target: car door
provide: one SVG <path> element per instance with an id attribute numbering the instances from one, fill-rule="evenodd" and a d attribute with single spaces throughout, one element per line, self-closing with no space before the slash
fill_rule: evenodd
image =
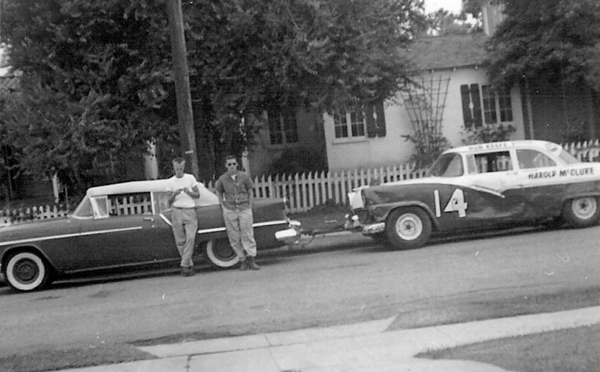
<path id="1" fill-rule="evenodd" d="M 94 219 L 82 221 L 80 234 L 82 254 L 88 267 L 104 267 L 124 265 L 130 265 L 176 259 L 178 255 L 175 248 L 171 231 L 157 228 L 159 216 L 153 213 L 151 193 L 138 193 L 134 194 L 103 196 L 96 196 L 91 198 L 94 211 Z"/>
<path id="2" fill-rule="evenodd" d="M 561 173 L 556 161 L 543 152 L 537 149 L 517 149 L 516 153 L 519 169 L 519 179 L 523 192 L 526 209 L 526 219 L 533 219 L 554 216 L 559 214 L 561 209 L 564 195 L 568 183 L 561 181 Z"/>
<path id="3" fill-rule="evenodd" d="M 503 150 L 466 154 L 467 168 L 467 174 L 464 178 L 467 187 L 464 191 L 464 199 L 469 205 L 467 212 L 467 220 L 469 227 L 486 227 L 505 224 L 520 220 L 524 212 L 525 204 L 523 198 L 523 194 L 518 172 L 514 165 L 514 152 L 510 150 Z"/>

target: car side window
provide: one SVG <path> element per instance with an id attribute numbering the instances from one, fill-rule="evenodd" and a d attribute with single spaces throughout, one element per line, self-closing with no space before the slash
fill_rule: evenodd
<path id="1" fill-rule="evenodd" d="M 545 154 L 537 150 L 525 149 L 517 149 L 517 159 L 519 163 L 519 169 L 530 169 L 537 168 L 552 167 L 556 166 L 556 162 Z"/>
<path id="2" fill-rule="evenodd" d="M 138 193 L 116 194 L 108 196 L 109 204 L 109 212 L 110 216 L 137 215 L 152 215 L 152 201 L 150 192 L 141 192 L 143 193 Z"/>
<path id="3" fill-rule="evenodd" d="M 155 192 L 154 195 L 155 209 L 157 213 L 161 213 L 169 209 L 171 209 L 171 205 L 170 205 L 168 200 L 169 196 L 167 192 Z"/>
<path id="4" fill-rule="evenodd" d="M 478 154 L 474 154 L 473 157 L 475 165 L 475 173 L 479 174 L 496 172 L 500 172 L 509 171 L 513 169 L 510 154 L 508 151 L 504 151 L 500 152 L 495 152 Z"/>
<path id="5" fill-rule="evenodd" d="M 108 200 L 106 196 L 95 196 L 90 198 L 91 203 L 93 207 L 93 212 L 94 218 L 98 219 L 101 218 L 105 218 L 109 216 L 108 209 Z"/>

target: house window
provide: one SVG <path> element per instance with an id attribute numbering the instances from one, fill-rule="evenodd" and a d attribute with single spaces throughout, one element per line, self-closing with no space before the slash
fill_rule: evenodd
<path id="1" fill-rule="evenodd" d="M 298 143 L 298 130 L 295 112 L 289 111 L 282 113 L 276 110 L 268 111 L 269 134 L 270 142 L 272 145 Z"/>
<path id="2" fill-rule="evenodd" d="M 356 111 L 348 112 L 344 110 L 340 110 L 334 114 L 335 138 L 361 137 L 365 136 L 365 127 L 366 123 L 365 116 L 362 111 Z"/>
<path id="3" fill-rule="evenodd" d="M 339 110 L 334 113 L 334 130 L 336 139 L 347 138 L 363 137 L 367 136 L 371 138 L 376 137 L 384 137 L 386 134 L 384 109 L 382 102 L 372 106 L 367 106 L 360 109 L 356 109 L 352 111 Z"/>
<path id="4" fill-rule="evenodd" d="M 483 123 L 488 124 L 494 124 L 514 121 L 513 120 L 512 104 L 509 89 L 503 89 L 499 91 L 495 90 L 489 85 L 484 85 L 480 87 L 477 83 L 469 85 L 461 85 L 461 95 L 463 111 L 464 124 L 466 128 L 476 127 L 475 128 L 481 127 Z"/>

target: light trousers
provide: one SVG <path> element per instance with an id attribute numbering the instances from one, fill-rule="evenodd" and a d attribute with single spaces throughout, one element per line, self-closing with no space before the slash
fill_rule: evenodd
<path id="1" fill-rule="evenodd" d="M 246 255 L 247 256 L 255 257 L 257 253 L 253 229 L 253 215 L 251 209 L 237 210 L 231 210 L 223 207 L 223 215 L 226 227 L 228 238 L 231 246 L 241 260 L 245 260 Z"/>
<path id="2" fill-rule="evenodd" d="M 195 238 L 198 228 L 198 222 L 195 209 L 193 208 L 186 209 L 178 208 L 172 208 L 172 226 L 175 242 L 181 258 L 181 267 L 185 267 L 185 268 L 193 266 L 192 256 L 194 252 L 195 244 Z"/>

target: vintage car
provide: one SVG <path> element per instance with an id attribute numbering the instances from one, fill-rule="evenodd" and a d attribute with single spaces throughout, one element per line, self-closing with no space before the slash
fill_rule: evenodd
<path id="1" fill-rule="evenodd" d="M 123 183 L 90 188 L 72 215 L 64 218 L 11 225 L 0 227 L 0 271 L 8 284 L 18 291 L 33 291 L 44 287 L 57 278 L 94 270 L 173 263 L 177 264 L 180 259 L 172 233 L 166 180 L 125 182 Z M 223 219 L 217 196 L 200 183 L 200 197 L 195 204 L 199 223 L 195 254 L 203 254 L 211 265 L 222 268 L 232 267 L 238 263 L 238 259 L 228 242 Z M 281 199 L 255 199 L 253 208 L 255 236 L 259 250 L 278 247 L 289 243 L 299 237 L 299 223 L 289 220 L 285 213 L 285 201 Z"/>
<path id="2" fill-rule="evenodd" d="M 385 241 L 391 249 L 410 249 L 425 245 L 432 234 L 452 234 L 534 224 L 560 225 L 565 223 L 573 227 L 585 227 L 595 225 L 598 221 L 600 213 L 600 163 L 584 163 L 577 160 L 559 145 L 544 141 L 528 140 L 482 144 L 459 147 L 445 151 L 429 169 L 425 178 L 386 183 L 358 188 L 348 195 L 354 213 L 350 215 L 348 225 L 377 240 Z"/>

